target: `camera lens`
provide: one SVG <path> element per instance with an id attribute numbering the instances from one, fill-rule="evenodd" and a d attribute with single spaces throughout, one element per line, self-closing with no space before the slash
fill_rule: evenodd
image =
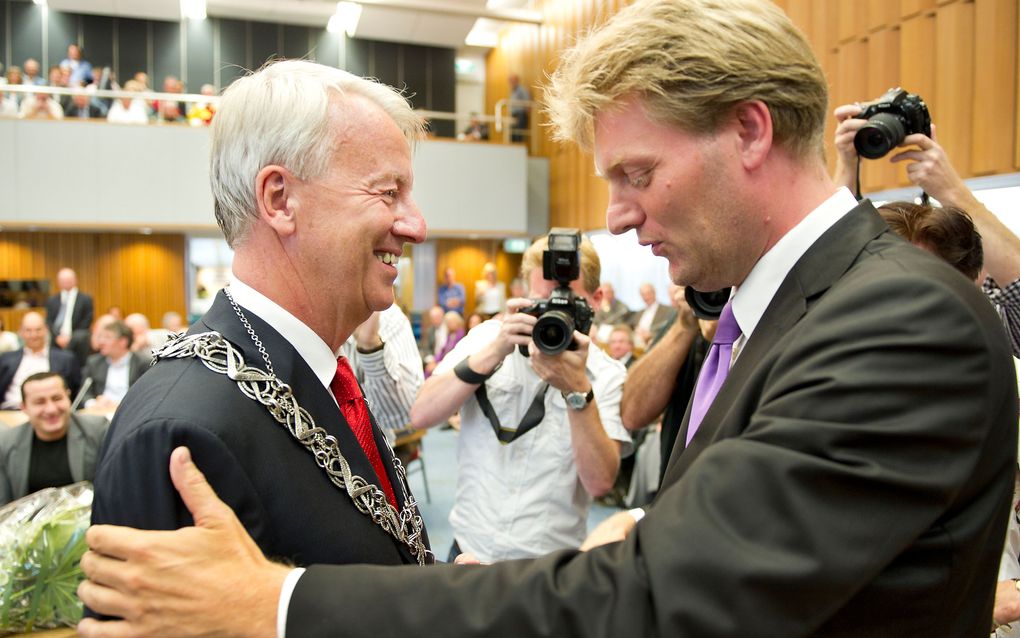
<path id="1" fill-rule="evenodd" d="M 549 311 L 542 315 L 535 324 L 532 334 L 534 342 L 541 351 L 547 354 L 557 354 L 567 349 L 573 340 L 574 324 L 572 317 L 562 311 Z"/>
<path id="2" fill-rule="evenodd" d="M 689 306 L 696 317 L 703 320 L 718 320 L 731 294 L 731 288 L 726 288 L 709 292 L 700 292 L 689 286 L 685 288 L 685 298 Z"/>
<path id="3" fill-rule="evenodd" d="M 868 159 L 878 159 L 884 156 L 893 148 L 900 144 L 904 139 L 906 132 L 902 119 L 894 114 L 886 113 L 879 113 L 869 118 L 867 124 L 856 133 L 854 140 L 854 145 L 859 155 Z"/>

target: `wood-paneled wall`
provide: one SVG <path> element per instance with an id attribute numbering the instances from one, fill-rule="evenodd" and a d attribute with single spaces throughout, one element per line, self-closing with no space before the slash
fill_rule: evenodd
<path id="1" fill-rule="evenodd" d="M 165 312 L 175 311 L 185 315 L 186 305 L 185 278 L 185 236 L 178 234 L 75 233 L 43 232 L 0 232 L 0 279 L 49 279 L 51 294 L 56 291 L 56 274 L 61 267 L 71 267 L 77 272 L 79 289 L 93 296 L 97 316 L 113 305 L 120 306 L 125 313 L 138 312 L 145 314 L 154 327 L 158 327 Z M 0 315 L 8 329 L 16 330 L 22 316 L 27 310 L 0 309 Z"/>
<path id="2" fill-rule="evenodd" d="M 1020 171 L 1020 97 L 1018 33 L 1020 29 L 1020 0 L 775 0 L 808 37 L 830 84 L 830 111 L 839 104 L 873 99 L 897 84 L 924 97 L 937 128 L 936 137 L 963 178 Z M 538 5 L 546 20 L 542 26 L 518 25 L 507 28 L 487 61 L 487 108 L 491 111 L 496 101 L 508 96 L 507 74 L 515 71 L 532 90 L 533 99 L 541 103 L 544 80 L 555 68 L 560 55 L 582 32 L 603 22 L 629 2 L 625 0 L 546 0 Z M 573 146 L 552 143 L 544 126 L 545 116 L 537 108 L 532 131 L 540 137 L 531 148 L 550 159 L 550 225 L 602 229 L 608 196 L 605 184 L 594 175 L 592 159 Z M 861 178 L 864 191 L 874 191 L 910 185 L 903 166 L 890 166 L 885 159 L 865 162 Z M 830 117 L 826 137 L 830 169 L 834 161 L 831 144 L 836 122 Z"/>
<path id="3" fill-rule="evenodd" d="M 519 274 L 521 259 L 521 254 L 509 254 L 502 251 L 502 244 L 501 240 L 481 239 L 476 240 L 464 239 L 438 239 L 436 248 L 437 256 L 437 281 L 443 283 L 443 274 L 448 267 L 455 268 L 457 280 L 465 286 L 466 294 L 466 311 L 469 315 L 475 307 L 474 283 L 481 278 L 482 268 L 487 261 L 496 264 L 498 280 L 506 284 L 509 296 L 509 282 Z"/>

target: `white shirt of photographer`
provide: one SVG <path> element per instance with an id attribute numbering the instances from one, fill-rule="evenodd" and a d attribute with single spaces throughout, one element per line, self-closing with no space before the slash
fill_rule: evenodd
<path id="1" fill-rule="evenodd" d="M 473 395 L 461 408 L 461 427 L 458 442 L 458 480 L 455 501 L 449 519 L 461 550 L 475 554 L 483 563 L 539 556 L 555 550 L 579 547 L 586 535 L 588 512 L 592 499 L 580 482 L 574 460 L 567 409 L 560 392 L 551 386 L 545 396 L 545 417 L 537 427 L 505 446 L 497 438 Z M 530 361 L 515 350 L 486 384 L 487 396 L 504 427 L 518 427 L 543 382 L 531 368 Z M 589 348 L 586 367 L 603 427 L 610 438 L 622 442 L 622 455 L 631 453 L 632 442 L 620 419 L 620 401 L 627 370 L 594 345 Z M 441 374 L 495 339 L 501 324 L 492 319 L 471 330 L 443 360 L 434 373 Z"/>

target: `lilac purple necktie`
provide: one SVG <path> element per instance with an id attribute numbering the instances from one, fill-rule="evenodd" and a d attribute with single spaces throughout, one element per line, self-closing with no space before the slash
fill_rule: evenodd
<path id="1" fill-rule="evenodd" d="M 710 348 L 707 354 L 696 384 L 686 438 L 685 447 L 689 445 L 702 420 L 726 379 L 730 367 L 734 342 L 740 337 L 741 331 L 733 315 L 732 300 L 726 303 L 718 321 L 717 329 Z"/>

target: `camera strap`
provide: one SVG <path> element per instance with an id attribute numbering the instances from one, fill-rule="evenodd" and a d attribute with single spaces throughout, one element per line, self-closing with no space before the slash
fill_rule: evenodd
<path id="1" fill-rule="evenodd" d="M 484 383 L 475 390 L 475 397 L 483 413 L 488 419 L 498 440 L 503 444 L 508 444 L 526 433 L 538 425 L 545 416 L 544 400 L 549 387 L 549 383 L 543 383 L 533 400 L 517 429 L 506 428 L 502 426 L 488 398 Z"/>

